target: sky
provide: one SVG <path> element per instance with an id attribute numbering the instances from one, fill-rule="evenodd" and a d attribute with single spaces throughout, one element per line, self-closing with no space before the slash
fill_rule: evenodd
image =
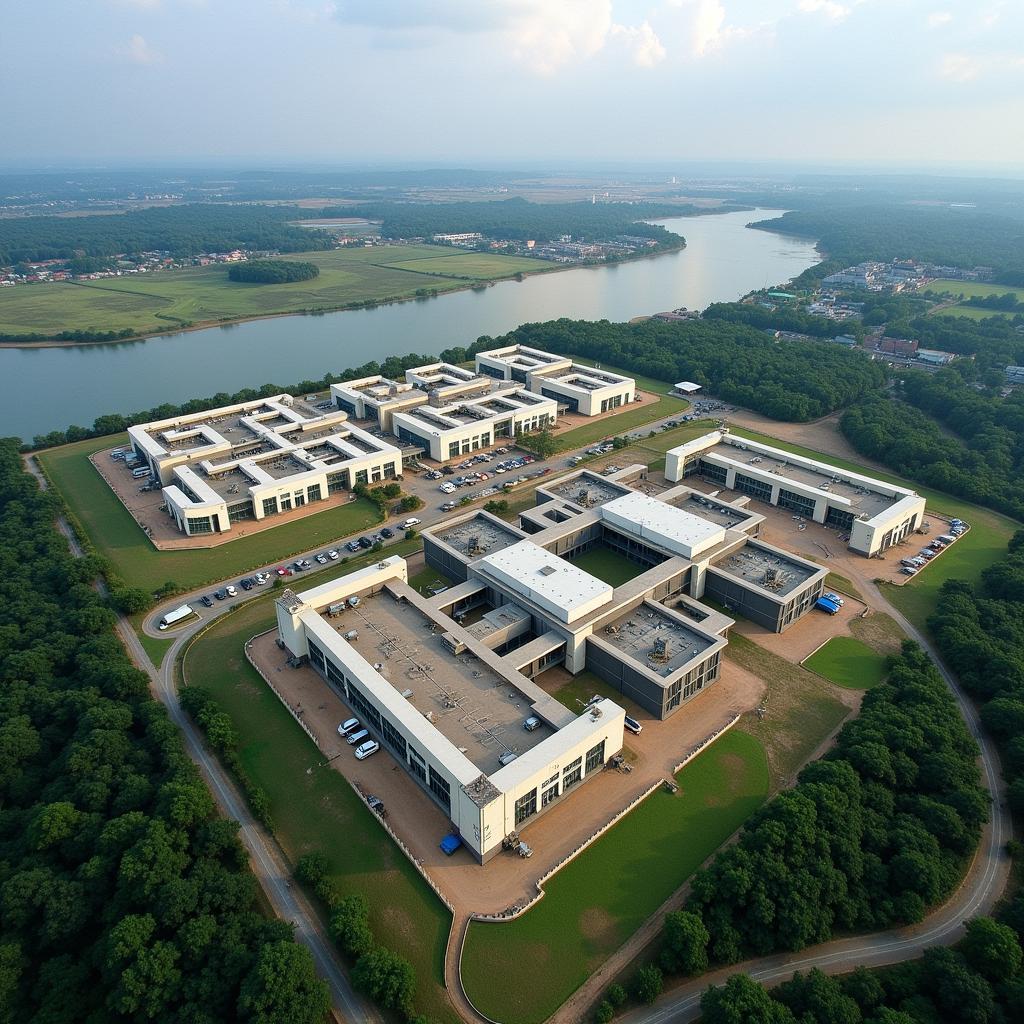
<path id="1" fill-rule="evenodd" d="M 732 160 L 1024 167 L 1024 0 L 506 0 L 18 0 L 5 5 L 0 41 L 0 163 L 28 166 L 220 161 L 280 165 L 427 162 L 448 165 Z"/>

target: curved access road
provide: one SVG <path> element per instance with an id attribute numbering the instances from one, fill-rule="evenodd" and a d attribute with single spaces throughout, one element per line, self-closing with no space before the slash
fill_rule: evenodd
<path id="1" fill-rule="evenodd" d="M 1006 844 L 1012 835 L 1012 822 L 1006 805 L 998 755 L 990 738 L 981 729 L 976 710 L 927 638 L 883 597 L 874 583 L 863 582 L 876 607 L 888 612 L 911 638 L 929 653 L 956 700 L 963 719 L 979 744 L 983 781 L 990 795 L 990 819 L 969 869 L 957 892 L 944 904 L 917 926 L 829 942 L 797 953 L 776 955 L 745 962 L 704 975 L 668 991 L 654 1006 L 633 1011 L 622 1018 L 630 1024 L 682 1024 L 699 1019 L 701 994 L 711 985 L 723 984 L 732 974 L 743 973 L 765 985 L 775 985 L 791 977 L 794 972 L 816 968 L 828 974 L 843 974 L 859 966 L 880 967 L 920 957 L 927 947 L 952 944 L 962 937 L 966 921 L 990 913 L 1005 889 L 1011 866 Z"/>
<path id="2" fill-rule="evenodd" d="M 170 718 L 182 732 L 187 753 L 197 765 L 223 814 L 240 823 L 239 838 L 249 855 L 251 868 L 276 915 L 294 926 L 296 937 L 310 949 L 317 971 L 329 986 L 336 1015 L 350 1024 L 382 1024 L 382 1018 L 377 1009 L 352 988 L 332 943 L 324 931 L 315 911 L 298 887 L 292 885 L 287 861 L 276 841 L 253 818 L 244 799 L 217 760 L 204 745 L 201 735 L 180 705 L 173 675 L 178 654 L 192 634 L 180 635 L 165 655 L 160 670 L 155 667 L 140 642 L 130 622 L 121 616 L 117 624 L 117 631 L 133 662 L 149 676 L 153 693 L 167 709 Z M 59 516 L 56 527 L 68 538 L 70 551 L 76 557 L 83 557 L 83 551 L 65 517 Z M 32 457 L 25 459 L 25 466 L 38 480 L 42 489 L 48 489 L 48 483 Z M 105 594 L 105 584 L 99 579 L 96 587 Z M 155 636 L 165 635 L 153 630 Z"/>

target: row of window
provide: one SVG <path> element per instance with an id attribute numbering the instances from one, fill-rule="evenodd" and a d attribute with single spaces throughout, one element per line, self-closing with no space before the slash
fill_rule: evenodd
<path id="1" fill-rule="evenodd" d="M 760 480 L 737 472 L 735 476 L 734 489 L 767 503 L 771 503 L 772 492 L 773 488 L 770 482 Z"/>
<path id="2" fill-rule="evenodd" d="M 203 517 L 187 518 L 188 527 L 187 531 L 189 535 L 208 534 L 214 532 L 212 517 L 207 516 Z"/>
<path id="3" fill-rule="evenodd" d="M 789 490 L 785 488 L 780 488 L 778 502 L 778 506 L 792 511 L 807 518 L 813 518 L 815 507 L 814 499 Z"/>
<path id="4" fill-rule="evenodd" d="M 608 399 L 602 400 L 601 407 L 601 412 L 603 413 L 613 409 L 619 408 L 623 402 L 623 395 L 618 395 Z"/>
<path id="5" fill-rule="evenodd" d="M 559 786 L 559 773 L 556 773 L 540 785 L 540 808 L 546 807 L 560 795 L 581 781 L 585 775 L 597 769 L 605 760 L 605 739 L 587 751 L 585 758 L 579 757 L 564 767 L 561 773 L 561 790 Z M 517 826 L 538 811 L 538 788 L 536 787 L 516 800 L 515 807 L 515 822 Z"/>
<path id="6" fill-rule="evenodd" d="M 467 454 L 489 446 L 492 442 L 491 433 L 488 431 L 481 434 L 461 439 L 460 441 L 450 442 L 448 448 L 448 458 L 454 458 L 461 454 Z"/>

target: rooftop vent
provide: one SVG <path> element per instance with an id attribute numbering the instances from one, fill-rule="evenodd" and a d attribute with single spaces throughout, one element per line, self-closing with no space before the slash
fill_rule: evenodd
<path id="1" fill-rule="evenodd" d="M 549 576 L 553 574 L 557 571 L 555 566 L 545 565 L 539 571 L 540 575 L 545 576 Z"/>

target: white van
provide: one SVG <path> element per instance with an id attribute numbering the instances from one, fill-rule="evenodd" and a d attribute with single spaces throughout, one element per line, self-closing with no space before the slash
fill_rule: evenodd
<path id="1" fill-rule="evenodd" d="M 369 731 L 363 728 L 349 734 L 345 737 L 349 745 L 357 746 L 366 740 L 370 738 Z"/>
<path id="2" fill-rule="evenodd" d="M 147 467 L 140 467 L 132 470 L 132 476 L 137 479 L 145 476 L 147 477 L 151 475 L 151 470 Z"/>

